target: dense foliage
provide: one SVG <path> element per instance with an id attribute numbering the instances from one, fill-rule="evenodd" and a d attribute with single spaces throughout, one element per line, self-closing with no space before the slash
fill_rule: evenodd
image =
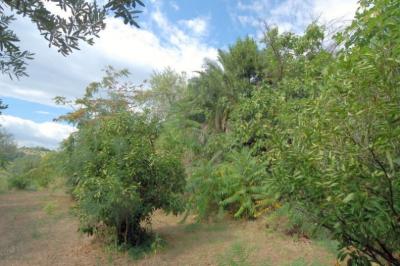
<path id="1" fill-rule="evenodd" d="M 290 137 L 291 141 L 272 154 L 276 164 L 273 170 L 279 183 L 277 187 L 290 201 L 299 202 L 301 207 L 322 226 L 328 228 L 341 243 L 343 247 L 354 247 L 356 250 L 344 250 L 343 253 L 350 253 L 354 264 L 367 264 L 367 260 L 372 260 L 381 264 L 387 262 L 393 265 L 399 265 L 398 253 L 400 249 L 400 215 L 399 151 L 400 145 L 398 135 L 400 123 L 398 118 L 399 88 L 400 81 L 398 75 L 400 67 L 398 60 L 400 45 L 400 31 L 396 25 L 400 16 L 399 2 L 395 1 L 364 1 L 358 14 L 358 18 L 346 32 L 338 37 L 345 40 L 344 46 L 336 57 L 336 61 L 326 68 L 321 84 L 324 89 L 319 96 L 300 103 L 296 103 L 291 107 L 297 109 L 296 117 L 287 116 L 283 118 L 294 124 L 289 128 L 281 128 L 283 134 Z"/>
<path id="2" fill-rule="evenodd" d="M 0 150 L 1 165 L 0 170 L 0 191 L 6 190 L 6 188 L 27 189 L 34 190 L 42 188 L 47 188 L 51 185 L 57 186 L 62 184 L 62 159 L 57 152 L 51 151 L 42 147 L 26 148 L 28 147 L 19 147 L 13 142 L 12 137 L 8 134 L 2 133 L 1 137 Z M 59 184 L 55 184 L 59 181 Z"/>
<path id="3" fill-rule="evenodd" d="M 235 217 L 252 218 L 277 206 L 276 202 L 288 204 L 305 219 L 329 231 L 332 237 L 340 242 L 341 250 L 340 258 L 348 257 L 348 263 L 355 265 L 368 265 L 372 261 L 379 264 L 399 265 L 400 237 L 399 126 L 399 68 L 400 34 L 399 29 L 400 7 L 398 1 L 361 1 L 355 20 L 345 31 L 337 33 L 334 40 L 325 39 L 325 28 L 312 23 L 302 35 L 279 32 L 277 28 L 266 27 L 263 40 L 264 48 L 260 49 L 251 38 L 239 40 L 226 51 L 220 51 L 218 62 L 207 61 L 204 70 L 189 81 L 185 90 L 180 89 L 180 96 L 166 114 L 160 142 L 180 154 L 187 168 L 188 180 L 187 191 L 188 207 L 203 219 L 225 211 Z M 175 93 L 174 84 L 170 83 L 170 92 Z"/>
<path id="4" fill-rule="evenodd" d="M 254 219 L 277 209 L 295 218 L 295 228 L 307 223 L 315 225 L 340 244 L 339 258 L 351 265 L 400 265 L 400 112 L 400 2 L 396 0 L 362 0 L 355 19 L 347 29 L 327 39 L 325 28 L 315 23 L 310 24 L 302 35 L 287 32 L 281 33 L 278 28 L 266 26 L 261 46 L 251 38 L 240 39 L 226 50 L 220 51 L 217 61 L 206 61 L 203 70 L 188 79 L 185 73 L 176 73 L 171 69 L 154 73 L 147 84 L 138 87 L 121 82 L 129 73 L 108 68 L 104 80 L 89 85 L 84 96 L 70 103 L 78 109 L 60 118 L 76 125 L 77 129 L 64 143 L 60 155 L 85 231 L 98 232 L 104 227 L 113 230 L 117 242 L 136 245 L 145 241 L 144 223 L 150 221 L 151 214 L 157 209 L 177 213 L 183 210 L 185 201 L 186 211 L 196 214 L 199 221 L 225 215 L 238 219 Z M 56 102 L 64 104 L 69 102 L 64 98 L 58 97 Z"/>
<path id="5" fill-rule="evenodd" d="M 41 157 L 37 155 L 28 155 L 20 157 L 13 161 L 13 163 L 9 165 L 8 169 L 8 173 L 10 173 L 9 184 L 10 187 L 20 189 L 25 189 L 32 188 L 33 184 L 33 180 L 36 179 L 33 172 L 39 167 Z"/>

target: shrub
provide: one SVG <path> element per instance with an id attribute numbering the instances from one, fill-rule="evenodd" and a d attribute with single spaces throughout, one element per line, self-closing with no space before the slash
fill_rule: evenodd
<path id="1" fill-rule="evenodd" d="M 178 213 L 183 207 L 180 197 L 184 187 L 185 178 L 183 168 L 179 160 L 172 154 L 167 151 L 160 150 L 154 145 L 159 133 L 158 121 L 152 120 L 147 114 L 136 114 L 125 112 L 103 117 L 94 120 L 79 129 L 69 144 L 74 146 L 64 147 L 72 152 L 71 157 L 80 158 L 81 162 L 76 170 L 75 187 L 73 192 L 78 202 L 78 208 L 83 226 L 87 232 L 95 232 L 97 227 L 103 224 L 113 229 L 119 244 L 139 245 L 148 238 L 141 223 L 150 221 L 150 217 L 154 210 L 163 209 L 168 212 Z"/>
<path id="2" fill-rule="evenodd" d="M 221 160 L 218 155 L 211 160 L 201 162 L 194 170 L 189 180 L 188 187 L 191 194 L 191 201 L 198 213 L 200 219 L 206 218 L 213 214 L 220 212 L 224 210 L 232 214 L 234 218 L 255 218 L 260 210 L 270 204 L 271 202 L 265 183 L 266 176 L 265 167 L 263 163 L 252 157 L 250 151 L 246 149 L 238 151 L 232 151 L 225 155 Z"/>
<path id="3" fill-rule="evenodd" d="M 323 83 L 324 89 L 319 97 L 295 103 L 291 112 L 281 116 L 282 120 L 294 122 L 293 128 L 281 128 L 282 133 L 276 136 L 275 150 L 270 153 L 274 160 L 273 172 L 278 189 L 289 201 L 299 204 L 309 219 L 328 229 L 339 242 L 343 250 L 339 257 L 342 259 L 349 255 L 349 265 L 370 265 L 371 261 L 383 265 L 400 265 L 400 180 L 399 142 L 400 124 L 398 104 L 400 100 L 399 81 L 399 74 L 400 65 L 398 59 L 400 48 L 398 20 L 400 16 L 399 1 L 378 1 L 361 1 L 362 7 L 348 34 L 344 34 L 340 37 L 347 41 L 336 62 L 326 69 Z M 286 137 L 290 135 L 290 143 Z"/>
<path id="4" fill-rule="evenodd" d="M 62 175 L 60 167 L 59 156 L 58 152 L 47 152 L 42 155 L 38 155 L 34 154 L 21 156 L 10 163 L 7 168 L 9 184 L 11 188 L 23 189 L 40 187 L 45 188 L 49 186 L 49 184 Z"/>
<path id="5" fill-rule="evenodd" d="M 9 174 L 9 180 L 8 178 L 10 188 L 25 189 L 35 187 L 35 184 L 33 174 L 34 170 L 39 166 L 40 162 L 40 156 L 34 155 L 25 155 L 27 156 L 20 157 L 16 159 L 10 164 L 8 165 L 7 170 Z"/>
<path id="6" fill-rule="evenodd" d="M 28 176 L 22 175 L 18 176 L 16 176 L 9 179 L 9 187 L 11 188 L 15 188 L 20 190 L 24 190 L 28 188 L 32 183 Z"/>

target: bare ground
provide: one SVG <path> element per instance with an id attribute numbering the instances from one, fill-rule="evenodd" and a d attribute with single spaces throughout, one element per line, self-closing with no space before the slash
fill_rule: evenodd
<path id="1" fill-rule="evenodd" d="M 179 223 L 180 217 L 168 216 L 158 211 L 153 218 L 153 229 L 166 243 L 165 247 L 161 248 L 139 260 L 134 260 L 126 253 L 112 251 L 93 239 L 79 233 L 77 219 L 71 212 L 72 201 L 67 194 L 61 192 L 53 193 L 45 191 L 35 192 L 22 192 L 18 191 L 0 195 L 0 265 L 27 265 L 31 266 L 42 265 L 233 265 L 232 260 L 239 261 L 243 257 L 248 265 L 335 265 L 335 259 L 334 255 L 318 244 L 305 239 L 295 239 L 280 233 L 267 232 L 263 221 L 242 222 L 226 221 L 222 223 L 203 224 Z"/>

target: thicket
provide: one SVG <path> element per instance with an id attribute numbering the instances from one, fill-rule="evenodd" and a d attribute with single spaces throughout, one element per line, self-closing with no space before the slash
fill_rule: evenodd
<path id="1" fill-rule="evenodd" d="M 62 175 L 62 168 L 58 153 L 47 151 L 42 154 L 39 152 L 34 152 L 30 154 L 26 154 L 19 149 L 18 148 L 20 155 L 6 166 L 3 171 L 5 180 L 7 180 L 9 188 L 14 188 L 23 190 L 26 189 L 35 190 L 41 188 L 47 188 L 52 184 L 63 178 Z"/>
<path id="2" fill-rule="evenodd" d="M 186 209 L 197 214 L 200 221 L 226 212 L 236 218 L 254 218 L 282 206 L 288 206 L 306 220 L 328 231 L 341 247 L 340 259 L 347 257 L 349 265 L 369 265 L 373 262 L 383 265 L 400 265 L 400 144 L 399 140 L 400 126 L 399 106 L 400 102 L 400 2 L 393 0 L 363 0 L 352 24 L 345 30 L 327 38 L 325 28 L 313 22 L 301 36 L 288 32 L 281 33 L 277 28 L 267 26 L 260 46 L 251 37 L 239 40 L 225 51 L 219 51 L 218 61 L 206 61 L 203 70 L 190 79 L 169 69 L 151 76 L 150 88 L 135 87 L 118 81 L 128 73 L 109 70 L 101 82 L 90 84 L 84 97 L 74 102 L 80 108 L 61 118 L 76 124 L 78 129 L 64 144 L 63 152 L 72 187 L 84 222 L 93 230 L 102 224 L 114 228 L 120 242 L 138 244 L 143 234 L 140 224 L 149 219 L 152 212 L 159 208 L 177 212 L 182 210 L 181 195 L 186 199 Z M 107 97 L 101 97 L 101 89 L 106 89 Z M 58 102 L 65 103 L 65 99 L 58 97 Z"/>
<path id="3" fill-rule="evenodd" d="M 154 84 L 147 100 L 154 104 L 153 92 L 166 96 L 174 96 L 165 112 L 160 143 L 181 155 L 187 170 L 187 187 L 188 207 L 204 219 L 226 211 L 236 217 L 253 218 L 282 204 L 288 205 L 310 222 L 329 231 L 334 239 L 339 240 L 341 249 L 340 258 L 348 257 L 351 265 L 368 265 L 372 261 L 379 264 L 399 265 L 400 238 L 399 127 L 399 103 L 400 3 L 396 1 L 360 1 L 360 7 L 352 24 L 345 30 L 327 38 L 323 27 L 313 22 L 302 35 L 282 33 L 275 27 L 266 27 L 261 49 L 252 38 L 240 39 L 226 51 L 220 51 L 217 62 L 207 61 L 203 71 L 189 81 L 185 90 L 180 89 L 178 98 L 174 86 Z M 163 85 L 165 90 L 156 90 Z"/>
<path id="4" fill-rule="evenodd" d="M 9 188 L 24 189 L 36 189 L 42 187 L 48 187 L 51 182 L 60 177 L 62 164 L 58 158 L 58 153 L 39 147 L 34 148 L 18 147 L 11 134 L 0 128 L 0 191 L 4 191 Z"/>

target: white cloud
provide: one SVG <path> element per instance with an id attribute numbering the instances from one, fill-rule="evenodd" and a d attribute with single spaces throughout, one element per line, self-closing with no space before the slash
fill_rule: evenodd
<path id="1" fill-rule="evenodd" d="M 203 35 L 207 33 L 208 23 L 208 19 L 200 17 L 197 17 L 197 18 L 186 20 L 181 20 L 180 23 L 186 27 L 195 34 L 201 36 L 199 35 Z"/>
<path id="2" fill-rule="evenodd" d="M 65 96 L 69 98 L 74 98 L 82 95 L 87 84 L 100 79 L 102 75 L 101 70 L 107 65 L 111 65 L 117 68 L 128 68 L 132 74 L 132 82 L 140 83 L 151 75 L 154 70 L 161 70 L 168 66 L 180 71 L 186 71 L 190 76 L 195 70 L 200 70 L 206 57 L 215 59 L 217 55 L 217 50 L 204 42 L 202 34 L 206 32 L 208 23 L 196 19 L 184 25 L 171 23 L 161 9 L 161 5 L 158 0 L 152 4 L 152 11 L 144 11 L 140 29 L 126 25 L 122 21 L 115 18 L 106 18 L 107 28 L 101 32 L 100 38 L 95 40 L 95 45 L 91 47 L 85 43 L 80 46 L 81 50 L 77 51 L 67 57 L 61 56 L 54 47 L 49 48 L 47 43 L 29 19 L 20 17 L 13 23 L 13 28 L 21 40 L 21 48 L 35 52 L 35 59 L 29 63 L 28 70 L 30 77 L 19 80 L 10 80 L 6 75 L 0 75 L 0 97 L 11 97 L 47 105 L 54 106 L 52 99 L 56 96 Z M 34 146 L 56 147 L 60 141 L 73 131 L 73 127 L 55 122 L 36 123 L 36 122 L 9 115 L 0 116 L 0 124 L 13 134 L 19 145 Z M 193 31 L 187 27 L 192 26 Z M 37 113 L 45 114 L 39 111 Z"/>
<path id="3" fill-rule="evenodd" d="M 66 57 L 60 56 L 54 47 L 49 49 L 48 44 L 42 37 L 29 19 L 18 17 L 14 24 L 13 28 L 21 39 L 21 47 L 35 53 L 35 59 L 27 66 L 30 77 L 11 81 L 6 75 L 0 75 L 0 97 L 11 97 L 40 103 L 48 105 L 54 105 L 52 99 L 56 96 L 65 96 L 71 98 L 78 97 L 82 95 L 87 84 L 100 79 L 102 75 L 101 69 L 108 65 L 112 65 L 118 68 L 128 68 L 132 74 L 132 82 L 140 83 L 149 77 L 154 70 L 161 70 L 168 66 L 180 71 L 187 71 L 190 75 L 193 71 L 200 70 L 206 57 L 215 59 L 217 55 L 217 50 L 206 43 L 200 33 L 205 33 L 207 29 L 207 21 L 196 19 L 187 21 L 187 25 L 175 24 L 171 23 L 160 8 L 161 4 L 157 2 L 152 6 L 153 10 L 143 14 L 142 29 L 138 29 L 124 24 L 121 20 L 114 18 L 106 18 L 107 28 L 100 33 L 100 38 L 95 40 L 93 48 L 86 44 L 81 44 L 81 49 Z M 186 26 L 192 26 L 191 30 Z"/>
<path id="4" fill-rule="evenodd" d="M 353 18 L 358 5 L 356 0 L 288 0 L 278 1 L 268 0 L 257 0 L 249 4 L 245 4 L 239 0 L 237 7 L 237 13 L 231 16 L 241 25 L 253 27 L 262 31 L 262 25 L 261 21 L 265 21 L 269 24 L 276 25 L 283 31 L 293 31 L 300 34 L 311 21 L 318 19 L 319 23 L 327 24 L 335 21 L 337 25 L 347 23 Z"/>
<path id="5" fill-rule="evenodd" d="M 35 111 L 35 113 L 43 115 L 50 115 L 51 113 L 46 111 L 38 110 L 39 111 Z"/>
<path id="6" fill-rule="evenodd" d="M 217 53 L 215 49 L 203 43 L 195 36 L 186 32 L 169 22 L 162 12 L 156 11 L 150 16 L 160 29 L 161 34 L 157 35 L 152 32 L 140 29 L 133 28 L 123 24 L 120 20 L 112 18 L 107 19 L 107 27 L 105 31 L 101 33 L 100 38 L 95 46 L 98 52 L 111 59 L 116 60 L 126 64 L 135 69 L 141 69 L 149 74 L 154 70 L 160 70 L 169 66 L 179 71 L 185 71 L 190 72 L 201 69 L 205 57 L 215 58 Z"/>
<path id="7" fill-rule="evenodd" d="M 40 146 L 48 148 L 53 149 L 57 148 L 60 142 L 64 139 L 68 137 L 71 133 L 75 131 L 75 128 L 69 125 L 62 124 L 54 122 L 49 122 L 37 123 L 33 121 L 9 115 L 2 115 L 0 118 L 0 122 L 1 126 L 5 128 L 8 132 L 12 134 L 16 140 L 19 146 L 27 146 L 29 147 Z"/>
<path id="8" fill-rule="evenodd" d="M 325 23 L 335 20 L 343 21 L 347 22 L 352 20 L 357 9 L 358 5 L 358 1 L 354 0 L 334 0 L 336 1 L 330 0 L 329 1 L 323 0 L 315 0 L 314 3 L 314 10 L 313 8 L 314 13 L 318 15 L 321 14 L 321 19 L 323 19 Z"/>
<path id="9" fill-rule="evenodd" d="M 45 1 L 43 2 L 46 9 L 50 11 L 50 12 L 63 18 L 68 19 L 71 15 L 72 13 L 70 9 L 68 8 L 65 10 L 64 10 L 57 4 L 58 3 Z"/>
<path id="10" fill-rule="evenodd" d="M 238 9 L 242 11 L 251 11 L 256 12 L 264 8 L 264 4 L 263 1 L 254 1 L 250 4 L 246 4 L 241 1 L 239 1 L 237 5 Z"/>
<path id="11" fill-rule="evenodd" d="M 240 23 L 240 24 L 245 25 L 249 25 L 253 27 L 257 27 L 261 26 L 261 21 L 255 17 L 251 16 L 240 15 L 236 17 Z"/>
<path id="12" fill-rule="evenodd" d="M 175 11 L 179 11 L 180 9 L 179 5 L 175 2 L 174 1 L 170 1 L 172 2 L 169 2 L 170 5 Z"/>

